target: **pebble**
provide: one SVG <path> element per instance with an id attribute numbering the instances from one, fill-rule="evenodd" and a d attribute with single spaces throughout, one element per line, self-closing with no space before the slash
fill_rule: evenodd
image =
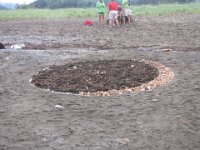
<path id="1" fill-rule="evenodd" d="M 12 46 L 9 48 L 13 49 L 17 49 L 15 50 L 20 49 L 21 49 L 25 47 L 25 45 L 23 44 L 16 44 L 14 45 L 10 45 Z"/>
<path id="2" fill-rule="evenodd" d="M 145 87 L 145 90 L 150 90 L 151 88 L 152 87 L 149 86 Z"/>
<path id="3" fill-rule="evenodd" d="M 122 144 L 126 144 L 130 142 L 131 141 L 127 138 L 119 138 L 121 139 L 116 139 L 116 142 Z"/>
<path id="4" fill-rule="evenodd" d="M 60 105 L 55 105 L 54 107 L 58 109 L 64 109 L 64 107 Z"/>
<path id="5" fill-rule="evenodd" d="M 151 100 L 154 102 L 155 102 L 159 101 L 156 99 Z"/>

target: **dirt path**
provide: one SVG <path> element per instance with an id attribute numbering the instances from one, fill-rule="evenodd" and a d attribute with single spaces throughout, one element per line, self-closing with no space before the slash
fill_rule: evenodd
<path id="1" fill-rule="evenodd" d="M 47 47 L 51 50 L 0 50 L 0 143 L 0 149 L 4 150 L 71 150 L 139 150 L 200 150 L 200 80 L 199 76 L 200 72 L 200 63 L 199 42 L 200 28 L 198 25 L 200 21 L 200 16 L 174 16 L 170 17 L 158 17 L 136 18 L 137 22 L 130 30 L 124 27 L 117 29 L 111 29 L 104 28 L 99 31 L 99 26 L 79 28 L 83 26 L 77 24 L 81 20 L 74 20 L 70 22 L 62 20 L 30 21 L 0 21 L 0 40 L 8 46 L 14 43 L 28 42 L 32 44 L 46 44 L 59 43 L 67 47 L 56 48 L 60 50 L 52 50 L 55 48 Z M 118 59 L 134 59 L 139 60 L 144 59 L 158 61 L 173 70 L 175 74 L 173 81 L 168 85 L 149 91 L 138 94 L 130 94 L 108 97 L 84 97 L 67 94 L 56 93 L 52 93 L 46 90 L 37 88 L 30 84 L 29 80 L 33 74 L 51 65 L 55 65 L 91 60 L 106 60 Z M 162 52 L 158 50 L 163 47 L 172 47 L 174 51 L 168 52 Z M 130 31 L 123 35 L 118 32 L 126 29 Z M 107 38 L 111 44 L 100 44 Z M 144 51 L 138 48 L 150 47 L 151 49 Z M 60 105 L 64 108 L 55 108 L 55 105 Z M 116 39 L 111 37 L 113 34 L 117 34 Z M 82 39 L 81 35 L 88 38 Z M 72 36 L 74 30 L 76 36 Z M 105 29 L 104 34 L 100 32 Z M 184 51 L 180 51 L 179 46 Z M 96 39 L 100 37 L 100 41 Z M 183 36 L 176 36 L 179 34 Z"/>

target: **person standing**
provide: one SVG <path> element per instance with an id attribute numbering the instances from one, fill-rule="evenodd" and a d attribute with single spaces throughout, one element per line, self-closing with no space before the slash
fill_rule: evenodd
<path id="1" fill-rule="evenodd" d="M 115 21 L 117 25 L 119 28 L 119 23 L 117 17 L 118 19 L 118 6 L 117 2 L 113 1 L 115 0 L 110 0 L 109 4 L 108 2 L 109 17 L 109 25 L 110 27 L 115 26 Z"/>
<path id="2" fill-rule="evenodd" d="M 130 10 L 131 3 L 131 0 L 128 0 L 128 5 Z"/>
<path id="3" fill-rule="evenodd" d="M 128 19 L 128 23 L 130 24 L 131 23 L 132 13 L 131 8 L 130 10 L 131 1 L 129 0 L 123 0 L 122 2 L 123 8 L 124 6 L 124 11 L 125 15 L 123 23 L 124 22 L 125 23 L 126 16 Z"/>
<path id="4" fill-rule="evenodd" d="M 124 15 L 123 11 L 124 13 L 122 6 L 120 5 L 118 5 L 118 18 L 119 24 L 122 24 L 123 20 L 123 13 Z"/>
<path id="5" fill-rule="evenodd" d="M 96 3 L 97 12 L 99 16 L 99 20 L 100 24 L 102 22 L 104 22 L 104 16 L 106 9 L 105 3 L 101 0 L 98 0 L 97 5 Z"/>

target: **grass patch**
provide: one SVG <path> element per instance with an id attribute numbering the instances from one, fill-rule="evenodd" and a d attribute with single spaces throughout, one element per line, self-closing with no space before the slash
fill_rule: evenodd
<path id="1" fill-rule="evenodd" d="M 7 10 L 9 11 L 1 10 L 0 13 L 0 19 L 47 19 L 66 18 L 83 17 L 94 17 L 96 14 L 96 12 L 94 8 L 87 9 L 77 8 L 71 8 L 67 9 L 57 9 L 53 10 L 49 9 L 34 9 L 16 10 Z"/>
<path id="2" fill-rule="evenodd" d="M 78 18 L 91 17 L 95 17 L 97 16 L 95 8 L 89 8 L 85 9 L 81 8 L 71 8 L 67 9 L 57 9 L 53 10 L 49 9 L 36 9 L 16 10 L 0 10 L 0 19 L 2 20 L 9 19 L 7 20 L 20 19 L 47 19 L 66 18 Z M 168 15 L 179 14 L 200 14 L 200 3 L 193 3 L 191 4 L 174 4 L 160 5 L 154 6 L 150 5 L 138 6 L 134 6 L 132 7 L 133 13 L 134 15 L 139 16 L 149 15 L 150 16 Z"/>
<path id="3" fill-rule="evenodd" d="M 170 4 L 154 6 L 150 5 L 138 6 L 136 6 L 132 8 L 135 15 L 155 15 L 157 16 L 162 15 L 166 15 L 183 14 L 200 14 L 200 3 L 193 3 L 191 4 Z"/>

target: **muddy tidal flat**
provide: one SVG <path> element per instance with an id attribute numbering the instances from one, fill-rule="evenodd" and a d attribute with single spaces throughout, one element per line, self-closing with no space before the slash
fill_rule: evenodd
<path id="1" fill-rule="evenodd" d="M 181 15 L 179 16 L 139 17 L 135 17 L 133 24 L 110 29 L 107 25 L 98 25 L 96 19 L 90 19 L 95 22 L 93 26 L 83 26 L 84 19 L 34 20 L 16 20 L 11 21 L 5 20 L 0 20 L 0 42 L 4 44 L 7 49 L 0 50 L 0 150 L 200 150 L 200 24 L 200 15 Z M 171 82 L 165 85 L 139 93 L 123 94 L 108 97 L 98 96 L 87 97 L 83 96 L 49 91 L 34 86 L 30 84 L 30 80 L 37 72 L 54 65 L 60 65 L 90 61 L 117 60 L 129 60 L 129 59 L 138 61 L 145 60 L 156 61 L 170 68 L 173 72 L 174 76 Z M 18 50 L 14 50 L 9 47 L 14 44 L 25 44 L 25 48 Z M 170 49 L 168 52 L 163 49 Z"/>

